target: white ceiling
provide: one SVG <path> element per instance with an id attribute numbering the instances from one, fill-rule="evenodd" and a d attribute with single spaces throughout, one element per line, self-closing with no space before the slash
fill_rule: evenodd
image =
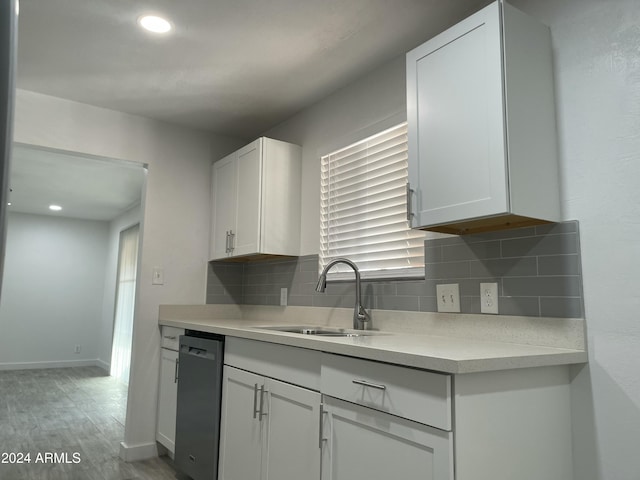
<path id="1" fill-rule="evenodd" d="M 127 162 L 89 157 L 20 145 L 14 145 L 11 165 L 10 186 L 12 190 L 8 198 L 12 205 L 8 207 L 10 212 L 15 212 L 70 217 L 74 218 L 107 221 L 111 220 L 140 202 L 145 175 L 145 171 L 142 165 Z M 64 207 L 62 211 L 53 212 L 48 208 L 51 203 Z"/>
<path id="2" fill-rule="evenodd" d="M 402 54 L 487 4 L 487 0 L 20 0 L 18 51 L 18 88 L 242 138 L 252 138 L 359 77 Z M 139 201 L 143 168 L 85 159 L 76 156 L 16 146 L 13 160 L 11 210 L 31 213 L 52 214 L 46 207 L 55 201 L 65 208 L 58 215 L 107 221 Z M 152 35 L 137 27 L 137 18 L 146 12 L 168 16 L 176 28 L 167 36 Z"/>
<path id="3" fill-rule="evenodd" d="M 402 54 L 488 3 L 484 0 L 55 0 L 21 0 L 19 24 L 18 87 L 24 89 L 126 112 L 245 138 L 252 138 L 376 67 Z M 136 21 L 142 13 L 158 13 L 168 16 L 176 27 L 168 37 L 149 34 L 137 27 Z"/>

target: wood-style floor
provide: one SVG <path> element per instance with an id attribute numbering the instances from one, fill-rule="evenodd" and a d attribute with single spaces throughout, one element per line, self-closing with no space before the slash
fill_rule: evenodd
<path id="1" fill-rule="evenodd" d="M 119 458 L 119 444 L 123 439 L 127 392 L 126 385 L 106 375 L 105 371 L 95 367 L 8 371 L 0 371 L 0 480 L 174 480 L 178 478 L 167 456 L 140 462 L 126 463 Z M 31 463 L 17 464 L 15 454 L 30 454 Z"/>

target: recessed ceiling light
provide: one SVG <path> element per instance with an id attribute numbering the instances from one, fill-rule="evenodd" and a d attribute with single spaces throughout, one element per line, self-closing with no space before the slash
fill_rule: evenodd
<path id="1" fill-rule="evenodd" d="M 155 33 L 165 33 L 169 32 L 172 28 L 171 23 L 165 19 L 157 16 L 150 15 L 147 15 L 139 17 L 138 22 L 139 25 L 148 31 Z"/>
<path id="2" fill-rule="evenodd" d="M 58 205 L 52 205 L 54 204 L 50 205 L 49 204 L 49 209 L 53 211 L 58 211 L 62 210 L 62 207 Z"/>
<path id="3" fill-rule="evenodd" d="M 12 205 L 11 202 L 8 202 L 7 205 L 10 206 Z"/>

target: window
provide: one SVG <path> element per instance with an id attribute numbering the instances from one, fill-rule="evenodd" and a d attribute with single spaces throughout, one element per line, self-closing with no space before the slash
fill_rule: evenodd
<path id="1" fill-rule="evenodd" d="M 410 230 L 406 216 L 407 150 L 407 127 L 404 123 L 325 156 L 321 160 L 321 241 L 319 261 L 321 270 L 332 258 L 347 257 L 357 264 L 364 278 L 398 278 L 424 276 L 424 232 Z M 333 279 L 352 278 L 352 270 L 338 263 L 331 271 Z"/>

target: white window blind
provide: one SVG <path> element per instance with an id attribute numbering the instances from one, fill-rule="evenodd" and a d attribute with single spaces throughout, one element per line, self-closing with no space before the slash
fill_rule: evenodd
<path id="1" fill-rule="evenodd" d="M 404 123 L 325 156 L 321 160 L 321 242 L 319 260 L 321 270 L 332 258 L 347 257 L 357 264 L 364 278 L 376 278 L 424 276 L 424 232 L 410 230 L 406 216 L 407 150 L 407 127 Z M 352 270 L 338 263 L 329 273 L 335 279 L 353 277 Z"/>

